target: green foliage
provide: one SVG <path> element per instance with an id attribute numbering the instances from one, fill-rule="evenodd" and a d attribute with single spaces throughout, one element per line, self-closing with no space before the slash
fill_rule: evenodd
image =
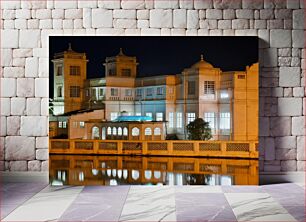
<path id="1" fill-rule="evenodd" d="M 208 140 L 212 138 L 211 129 L 208 122 L 205 122 L 202 118 L 198 118 L 191 122 L 186 126 L 189 140 Z"/>
<path id="2" fill-rule="evenodd" d="M 166 140 L 178 140 L 178 138 L 176 134 L 167 134 L 166 136 Z"/>

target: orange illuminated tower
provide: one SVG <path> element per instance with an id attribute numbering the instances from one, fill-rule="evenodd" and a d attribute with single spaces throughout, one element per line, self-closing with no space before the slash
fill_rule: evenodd
<path id="1" fill-rule="evenodd" d="M 84 82 L 87 77 L 87 63 L 86 54 L 75 52 L 71 47 L 70 43 L 68 50 L 60 53 L 56 53 L 53 60 L 52 60 L 54 68 L 53 74 L 54 78 L 54 82 L 53 87 L 54 87 L 53 106 L 53 111 L 54 115 L 58 115 L 77 110 L 80 110 L 84 99 Z"/>
<path id="2" fill-rule="evenodd" d="M 232 126 L 232 140 L 238 140 L 242 141 L 253 140 L 258 140 L 258 114 L 259 110 L 258 105 L 259 97 L 258 84 L 259 78 L 258 74 L 259 70 L 259 66 L 257 62 L 251 66 L 246 67 L 246 71 L 242 72 L 235 72 L 233 78 L 233 82 L 234 86 L 233 91 L 232 111 L 233 115 Z"/>

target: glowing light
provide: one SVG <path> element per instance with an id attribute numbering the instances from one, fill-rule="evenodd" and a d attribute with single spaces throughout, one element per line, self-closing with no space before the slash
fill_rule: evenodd
<path id="1" fill-rule="evenodd" d="M 118 178 L 121 178 L 122 176 L 122 170 L 118 169 L 117 172 Z"/>
<path id="2" fill-rule="evenodd" d="M 99 172 L 97 169 L 92 169 L 92 174 L 95 176 L 97 176 Z"/>
<path id="3" fill-rule="evenodd" d="M 139 178 L 139 171 L 137 170 L 132 170 L 132 177 L 135 181 L 136 180 Z"/>
<path id="4" fill-rule="evenodd" d="M 146 121 L 152 121 L 153 119 L 152 117 L 148 116 L 120 116 L 118 117 L 114 120 L 112 121 L 117 122 L 128 122 L 139 121 L 137 122 Z"/>
<path id="5" fill-rule="evenodd" d="M 152 172 L 149 170 L 145 170 L 144 174 L 145 178 L 149 180 L 149 178 L 150 180 L 152 176 Z"/>
<path id="6" fill-rule="evenodd" d="M 127 179 L 128 175 L 128 170 L 124 169 L 126 170 L 123 170 L 123 178 L 126 179 Z"/>

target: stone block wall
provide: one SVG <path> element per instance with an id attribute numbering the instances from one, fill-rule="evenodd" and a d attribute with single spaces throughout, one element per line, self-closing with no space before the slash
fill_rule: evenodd
<path id="1" fill-rule="evenodd" d="M 1 5 L 1 113 L 0 169 L 11 171 L 44 171 L 48 169 L 48 36 L 53 35 L 131 35 L 144 36 L 148 35 L 177 36 L 259 36 L 260 71 L 260 171 L 301 171 L 305 170 L 305 26 L 305 0 L 117 0 L 50 0 L 46 1 L 16 0 L 2 0 Z"/>

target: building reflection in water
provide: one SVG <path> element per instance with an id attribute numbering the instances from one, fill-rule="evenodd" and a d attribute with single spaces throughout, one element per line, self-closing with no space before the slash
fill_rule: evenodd
<path id="1" fill-rule="evenodd" d="M 258 185 L 258 160 L 234 159 L 191 158 L 165 157 L 115 156 L 100 156 L 56 155 L 50 155 L 50 182 L 54 185 L 147 185 Z"/>

